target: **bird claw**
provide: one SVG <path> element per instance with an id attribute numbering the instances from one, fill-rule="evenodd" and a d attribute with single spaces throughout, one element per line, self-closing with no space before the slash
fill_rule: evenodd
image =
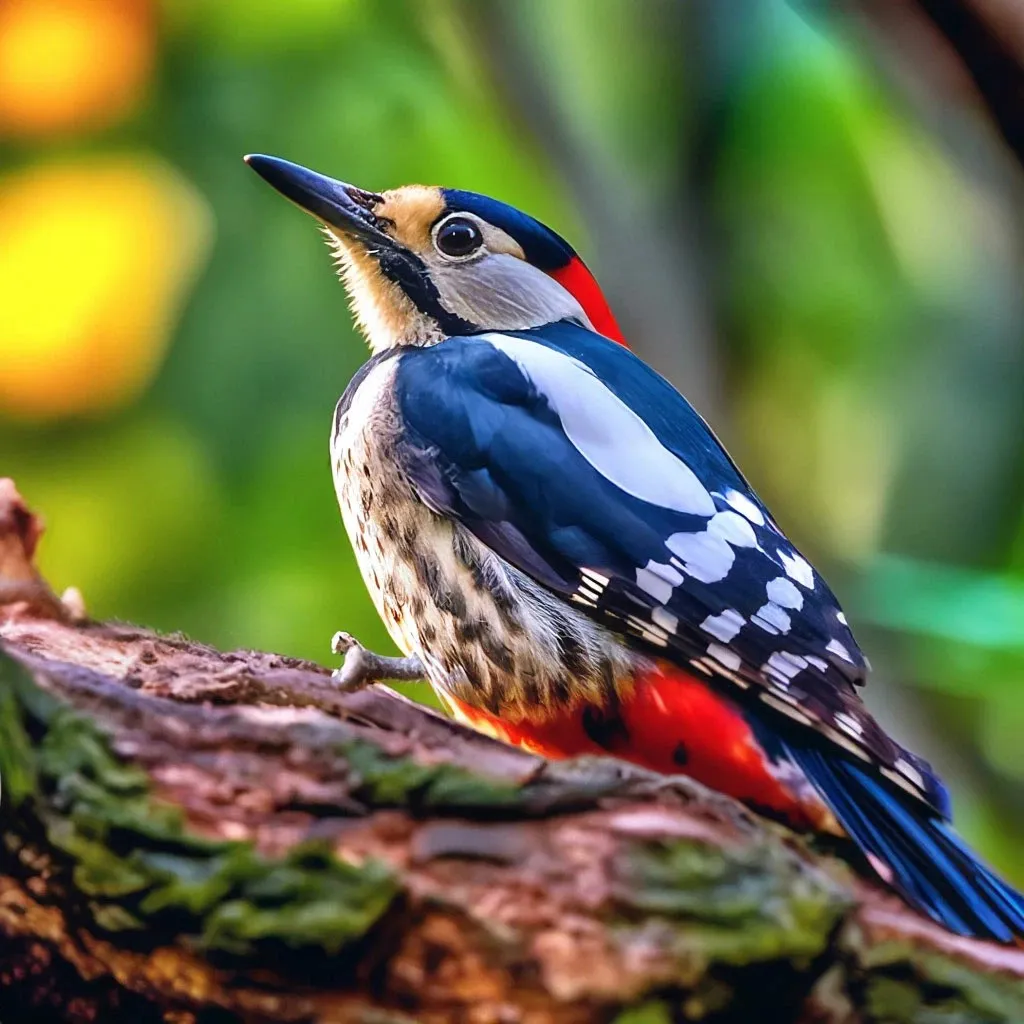
<path id="1" fill-rule="evenodd" d="M 425 673 L 418 656 L 400 657 L 383 656 L 370 651 L 347 632 L 339 631 L 334 634 L 331 643 L 331 652 L 343 656 L 342 665 L 332 673 L 332 679 L 343 692 L 355 692 L 373 683 L 388 680 L 410 681 L 424 679 Z"/>
<path id="2" fill-rule="evenodd" d="M 354 648 L 361 647 L 359 643 L 351 634 L 341 631 L 337 631 L 333 636 L 331 642 L 331 651 L 335 654 L 344 655 Z"/>

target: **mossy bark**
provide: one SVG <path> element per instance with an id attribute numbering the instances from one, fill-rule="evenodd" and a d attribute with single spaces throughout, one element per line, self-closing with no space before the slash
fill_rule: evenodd
<path id="1" fill-rule="evenodd" d="M 1024 955 L 948 937 L 801 840 L 685 780 L 661 780 L 610 761 L 549 763 L 473 734 L 380 688 L 342 698 L 319 667 L 251 652 L 229 654 L 140 630 L 15 616 L 0 627 L 0 773 L 4 783 L 0 883 L 0 1019 L 205 1019 L 211 1011 L 252 1020 L 590 1021 L 616 1018 L 811 1021 L 1018 1021 L 1024 1019 Z"/>
<path id="2" fill-rule="evenodd" d="M 342 696 L 320 666 L 257 652 L 231 653 L 129 627 L 83 623 L 33 577 L 25 518 L 6 516 L 0 500 L 0 574 L 19 576 L 0 611 L 0 1021 L 400 1021 L 540 1024 L 577 1021 L 982 1022 L 1024 1022 L 1024 952 L 951 937 L 857 877 L 841 861 L 693 782 L 654 776 L 605 759 L 551 763 L 472 733 L 380 687 Z"/>

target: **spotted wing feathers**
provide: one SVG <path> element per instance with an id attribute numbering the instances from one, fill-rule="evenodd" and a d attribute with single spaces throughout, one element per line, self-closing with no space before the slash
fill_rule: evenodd
<path id="1" fill-rule="evenodd" d="M 943 796 L 927 765 L 904 751 L 877 726 L 855 691 L 868 669 L 837 602 L 822 578 L 787 540 L 706 425 L 678 392 L 627 350 L 573 324 L 562 323 L 537 330 L 454 339 L 403 355 L 395 380 L 403 426 L 400 461 L 426 503 L 459 520 L 499 555 L 600 621 L 653 651 L 759 698 L 776 713 L 810 727 L 870 763 L 907 790 L 936 807 Z"/>

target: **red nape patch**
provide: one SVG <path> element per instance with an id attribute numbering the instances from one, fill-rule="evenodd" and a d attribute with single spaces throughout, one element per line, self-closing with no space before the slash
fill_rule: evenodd
<path id="1" fill-rule="evenodd" d="M 550 272 L 550 276 L 574 296 L 581 306 L 597 332 L 625 346 L 627 345 L 615 318 L 595 278 L 580 258 L 576 255 L 563 268 Z"/>
<path id="2" fill-rule="evenodd" d="M 457 719 L 494 737 L 552 759 L 584 754 L 610 754 L 664 774 L 685 774 L 710 787 L 756 807 L 775 812 L 799 827 L 818 827 L 818 808 L 808 806 L 775 775 L 768 759 L 736 704 L 709 687 L 707 683 L 664 661 L 656 670 L 636 679 L 634 687 L 614 711 L 593 706 L 575 707 L 539 723 L 507 722 L 494 715 L 447 698 Z"/>

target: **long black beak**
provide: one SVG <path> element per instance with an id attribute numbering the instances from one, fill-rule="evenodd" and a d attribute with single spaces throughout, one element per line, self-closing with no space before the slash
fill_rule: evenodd
<path id="1" fill-rule="evenodd" d="M 245 162 L 275 189 L 298 206 L 338 232 L 374 245 L 393 244 L 392 239 L 381 230 L 378 220 L 373 211 L 384 199 L 379 194 L 368 192 L 285 160 L 267 155 L 251 154 L 244 157 Z"/>

